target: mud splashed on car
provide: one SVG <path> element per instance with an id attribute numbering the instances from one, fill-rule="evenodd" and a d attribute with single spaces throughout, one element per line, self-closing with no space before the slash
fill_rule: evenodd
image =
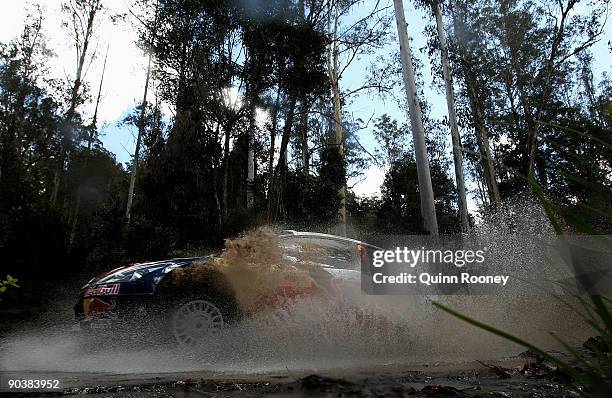
<path id="1" fill-rule="evenodd" d="M 267 228 L 259 228 L 244 234 L 240 238 L 226 240 L 223 253 L 210 261 L 195 263 L 189 267 L 177 269 L 172 272 L 167 281 L 175 291 L 200 288 L 218 292 L 225 297 L 230 295 L 236 298 L 243 316 L 249 316 L 291 304 L 300 298 L 313 296 L 328 297 L 333 294 L 331 284 L 332 276 L 322 268 L 306 258 L 295 258 L 290 260 L 282 251 L 278 235 Z"/>

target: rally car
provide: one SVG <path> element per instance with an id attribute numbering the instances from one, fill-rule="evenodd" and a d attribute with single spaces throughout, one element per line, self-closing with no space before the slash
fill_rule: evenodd
<path id="1" fill-rule="evenodd" d="M 221 253 L 202 257 L 178 258 L 169 260 L 132 264 L 114 269 L 93 278 L 84 285 L 74 308 L 79 330 L 105 329 L 115 327 L 124 329 L 131 324 L 139 328 L 154 328 L 180 345 L 192 345 L 204 343 L 212 334 L 218 333 L 229 324 L 260 312 L 288 305 L 301 298 L 314 296 L 329 300 L 339 300 L 346 294 L 359 294 L 362 268 L 368 266 L 369 255 L 376 247 L 359 241 L 332 235 L 306 232 L 283 231 L 268 238 L 278 247 L 281 261 L 268 258 L 274 256 L 267 253 L 258 261 L 280 263 L 260 268 L 249 268 L 238 263 L 257 261 L 244 258 L 259 250 L 249 243 L 235 245 Z"/>

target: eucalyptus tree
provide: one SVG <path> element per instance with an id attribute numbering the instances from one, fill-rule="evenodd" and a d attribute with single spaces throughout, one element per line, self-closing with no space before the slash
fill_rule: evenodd
<path id="1" fill-rule="evenodd" d="M 609 11 L 609 0 L 592 1 L 587 10 L 582 12 L 579 0 L 548 1 L 536 13 L 541 12 L 546 16 L 538 21 L 543 27 L 542 31 L 544 35 L 544 54 L 536 60 L 534 80 L 538 89 L 527 98 L 522 97 L 527 94 L 520 87 L 519 92 L 519 98 L 522 103 L 527 131 L 527 151 L 526 174 L 530 177 L 534 175 L 534 170 L 540 147 L 539 136 L 547 106 L 561 83 L 560 78 L 566 68 L 571 68 L 571 62 L 576 61 L 576 57 L 602 39 L 606 33 L 605 24 Z M 509 51 L 513 72 L 520 73 L 516 51 L 521 45 L 517 40 L 516 33 L 506 29 L 506 36 L 502 45 Z M 520 8 L 513 10 L 509 5 L 503 5 L 501 9 L 502 23 L 512 22 L 517 11 L 522 12 Z M 541 184 L 546 184 L 545 170 L 542 169 L 539 176 Z"/>
<path id="2" fill-rule="evenodd" d="M 296 119 L 297 103 L 300 98 L 306 102 L 310 102 L 324 95 L 325 90 L 329 88 L 325 68 L 325 35 L 311 22 L 302 20 L 299 17 L 291 23 L 278 24 L 270 28 L 275 30 L 273 46 L 274 50 L 274 68 L 277 78 L 276 82 L 286 98 L 284 124 L 282 128 L 278 162 L 271 177 L 274 181 L 272 190 L 269 195 L 269 219 L 276 220 L 281 214 L 283 188 L 288 169 L 288 147 Z"/>
<path id="3" fill-rule="evenodd" d="M 478 176 L 484 180 L 489 204 L 496 208 L 501 207 L 501 198 L 498 186 L 496 169 L 489 139 L 489 130 L 485 113 L 488 95 L 490 89 L 487 85 L 487 74 L 481 73 L 477 70 L 477 65 L 492 65 L 492 61 L 487 56 L 487 51 L 484 45 L 486 40 L 481 30 L 470 28 L 468 20 L 469 16 L 467 2 L 464 5 L 452 0 L 452 9 L 454 56 L 457 66 L 456 71 L 463 82 L 465 95 L 467 99 L 470 116 L 470 121 L 474 128 L 477 144 L 479 164 L 476 168 Z"/>
<path id="4" fill-rule="evenodd" d="M 291 14 L 292 3 L 288 1 L 277 1 L 267 5 L 246 4 L 239 8 L 241 40 L 244 50 L 244 64 L 242 74 L 242 80 L 244 84 L 244 101 L 247 108 L 246 113 L 248 126 L 247 137 L 246 191 L 246 207 L 250 210 L 254 205 L 255 155 L 255 143 L 257 130 L 256 115 L 257 106 L 262 93 L 273 85 L 274 75 L 274 64 L 275 38 L 279 34 L 275 28 L 277 24 L 282 18 Z"/>
<path id="5" fill-rule="evenodd" d="M 436 66 L 432 71 L 434 75 L 434 80 L 439 77 L 444 83 L 448 116 L 448 124 L 450 129 L 457 195 L 457 207 L 459 211 L 459 216 L 461 220 L 461 228 L 464 233 L 469 231 L 470 227 L 468 215 L 463 160 L 463 150 L 458 121 L 454 88 L 453 75 L 449 59 L 449 51 L 444 23 L 443 8 L 447 8 L 442 0 L 420 0 L 415 2 L 415 6 L 423 10 L 427 13 L 431 13 L 435 22 L 435 28 L 428 26 L 425 31 L 429 36 L 428 44 L 429 46 L 429 55 L 433 56 L 437 51 L 440 55 L 440 70 Z"/>
<path id="6" fill-rule="evenodd" d="M 415 74 L 403 5 L 403 0 L 394 0 L 395 14 L 400 44 L 401 59 L 403 74 L 404 85 L 406 92 L 416 161 L 418 178 L 421 213 L 423 220 L 425 231 L 432 235 L 438 235 L 438 229 L 434 198 L 431 177 L 423 124 L 421 108 L 416 89 Z"/>
<path id="7" fill-rule="evenodd" d="M 87 144 L 87 156 L 85 160 L 86 166 L 93 149 L 94 142 L 96 138 L 97 126 L 97 119 L 102 95 L 102 91 L 108 56 L 109 46 L 107 46 L 106 54 L 104 59 L 102 72 L 100 78 L 99 86 L 95 104 L 94 112 L 90 126 L 88 127 Z M 68 244 L 69 250 L 72 246 L 76 236 L 76 231 L 79 220 L 79 217 L 81 209 L 81 204 L 82 196 L 81 187 L 79 187 L 75 204 L 75 209 L 72 217 L 70 233 Z"/>
<path id="8" fill-rule="evenodd" d="M 38 154 L 32 154 L 32 149 L 36 148 L 38 144 L 49 144 L 53 136 L 41 139 L 34 123 L 27 118 L 34 116 L 47 99 L 51 99 L 50 94 L 41 88 L 48 71 L 46 64 L 52 53 L 48 48 L 43 30 L 43 11 L 39 6 L 29 10 L 26 18 L 24 27 L 19 36 L 10 42 L 0 46 L 0 83 L 2 87 L 0 91 L 0 185 L 6 193 L 9 185 L 4 184 L 7 180 L 15 178 L 21 175 L 20 170 L 27 169 L 37 165 L 39 159 Z M 36 177 L 47 184 L 46 178 Z M 52 149 L 50 144 L 45 152 Z M 53 108 L 58 106 L 53 100 Z M 47 189 L 48 187 L 39 187 L 39 189 Z M 53 129 L 49 130 L 54 134 Z"/>
<path id="9" fill-rule="evenodd" d="M 145 49 L 148 53 L 148 60 L 142 100 L 140 106 L 140 120 L 138 124 L 138 130 L 133 158 L 132 169 L 130 175 L 130 182 L 128 190 L 127 202 L 125 216 L 128 224 L 131 218 L 131 213 L 139 161 L 142 138 L 144 133 L 145 125 L 145 118 L 147 107 L 147 100 L 151 78 L 153 57 L 153 47 L 155 44 L 155 35 L 157 27 L 157 18 L 159 6 L 158 0 L 151 5 L 146 2 L 142 5 L 146 8 L 148 20 L 144 22 L 148 32 L 140 40 L 144 40 Z M 140 19 L 141 23 L 144 20 Z M 151 13 L 153 16 L 151 19 Z"/>
<path id="10" fill-rule="evenodd" d="M 178 218 L 166 220 L 176 229 L 179 217 L 194 228 L 196 224 L 208 220 L 211 230 L 219 231 L 222 226 L 226 191 L 220 198 L 220 182 L 225 170 L 229 171 L 228 159 L 224 156 L 222 134 L 228 138 L 227 149 L 235 123 L 234 110 L 228 110 L 227 94 L 239 72 L 231 40 L 238 27 L 236 9 L 223 0 L 206 2 L 191 0 L 160 0 L 154 30 L 150 24 L 141 34 L 143 43 L 148 43 L 153 31 L 155 36 L 153 46 L 154 72 L 152 77 L 156 79 L 160 100 L 171 106 L 173 114 L 162 156 L 181 178 L 169 179 L 169 197 L 170 214 L 175 214 Z M 185 207 L 181 213 L 177 213 L 179 204 Z"/>
<path id="11" fill-rule="evenodd" d="M 18 242 L 17 231 L 21 228 L 27 229 L 27 217 L 34 205 L 43 208 L 47 205 L 58 148 L 62 119 L 60 99 L 56 95 L 53 80 L 49 78 L 49 59 L 55 55 L 49 48 L 44 30 L 44 8 L 34 5 L 28 8 L 23 29 L 14 39 L 7 43 L 0 43 L 0 228 L 4 231 L 9 231 L 0 238 L 0 247 L 10 247 L 10 242 Z"/>
<path id="12" fill-rule="evenodd" d="M 83 79 L 85 64 L 92 55 L 90 47 L 103 7 L 101 0 L 70 0 L 62 5 L 62 9 L 67 16 L 67 20 L 63 24 L 71 37 L 75 48 L 76 61 L 76 67 L 68 98 L 68 108 L 65 115 L 65 123 L 54 175 L 51 196 L 51 203 L 56 202 L 66 161 L 66 154 L 73 143 L 73 121 L 77 108 L 83 102 Z"/>
<path id="13" fill-rule="evenodd" d="M 463 164 L 463 157 L 461 140 L 457 118 L 452 75 L 449 60 L 448 50 L 444 25 L 442 16 L 440 0 L 431 0 L 431 5 L 436 23 L 436 29 L 438 37 L 438 43 L 441 55 L 443 75 L 445 86 L 447 107 L 452 140 L 453 154 L 459 213 L 461 222 L 461 228 L 464 233 L 468 232 L 470 228 L 468 216 L 465 182 Z"/>
<path id="14" fill-rule="evenodd" d="M 342 117 L 343 113 L 342 107 L 351 97 L 365 91 L 379 90 L 380 86 L 369 83 L 365 77 L 362 84 L 348 90 L 341 91 L 341 80 L 345 72 L 357 61 L 364 56 L 373 54 L 375 50 L 381 48 L 388 42 L 389 34 L 390 19 L 386 11 L 389 7 L 379 0 L 370 5 L 361 0 L 326 0 L 323 6 L 317 7 L 314 1 L 312 6 L 314 10 L 326 9 L 325 28 L 328 36 L 327 67 L 328 76 L 331 87 L 331 98 L 333 113 L 332 117 L 335 135 L 335 144 L 342 158 L 344 156 L 346 140 Z M 347 221 L 346 206 L 347 188 L 345 184 L 340 190 L 341 204 L 339 211 L 340 233 L 346 236 L 346 225 Z M 364 5 L 368 8 L 361 9 Z"/>
<path id="15" fill-rule="evenodd" d="M 548 159 L 551 151 L 549 123 L 563 111 L 563 106 L 573 106 L 568 99 L 568 94 L 583 84 L 578 72 L 582 73 L 581 59 L 593 45 L 603 38 L 609 3 L 607 0 L 595 1 L 584 7 L 576 0 L 538 2 L 522 1 L 497 3 L 492 1 L 474 2 L 454 1 L 453 14 L 456 70 L 464 85 L 465 95 L 475 128 L 485 180 L 491 202 L 497 204 L 502 196 L 527 186 L 525 177 L 534 178 L 544 187 L 548 187 L 553 166 Z"/>

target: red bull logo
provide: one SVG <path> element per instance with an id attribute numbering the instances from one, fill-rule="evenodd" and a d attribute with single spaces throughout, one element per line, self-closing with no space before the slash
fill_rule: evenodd
<path id="1" fill-rule="evenodd" d="M 112 299 L 107 302 L 102 300 L 98 298 L 88 298 L 83 300 L 83 306 L 84 314 L 87 319 L 90 319 L 98 315 L 114 315 L 112 311 L 115 307 L 116 303 L 115 299 Z"/>
<path id="2" fill-rule="evenodd" d="M 111 284 L 107 285 L 103 285 L 87 288 L 84 294 L 84 297 L 98 296 L 109 295 L 117 295 L 119 292 L 120 284 Z"/>

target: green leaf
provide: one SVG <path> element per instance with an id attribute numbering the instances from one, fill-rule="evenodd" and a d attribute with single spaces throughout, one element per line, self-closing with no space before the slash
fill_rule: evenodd
<path id="1" fill-rule="evenodd" d="M 603 322 L 607 330 L 608 334 L 612 333 L 612 315 L 607 305 L 603 301 L 600 296 L 596 295 L 592 295 L 591 300 L 595 308 L 595 311 L 600 318 Z"/>
<path id="2" fill-rule="evenodd" d="M 17 288 L 21 287 L 17 284 L 18 280 L 19 279 L 14 278 L 10 275 L 8 275 L 7 274 L 6 279 L 3 283 L 5 285 L 9 285 Z"/>

